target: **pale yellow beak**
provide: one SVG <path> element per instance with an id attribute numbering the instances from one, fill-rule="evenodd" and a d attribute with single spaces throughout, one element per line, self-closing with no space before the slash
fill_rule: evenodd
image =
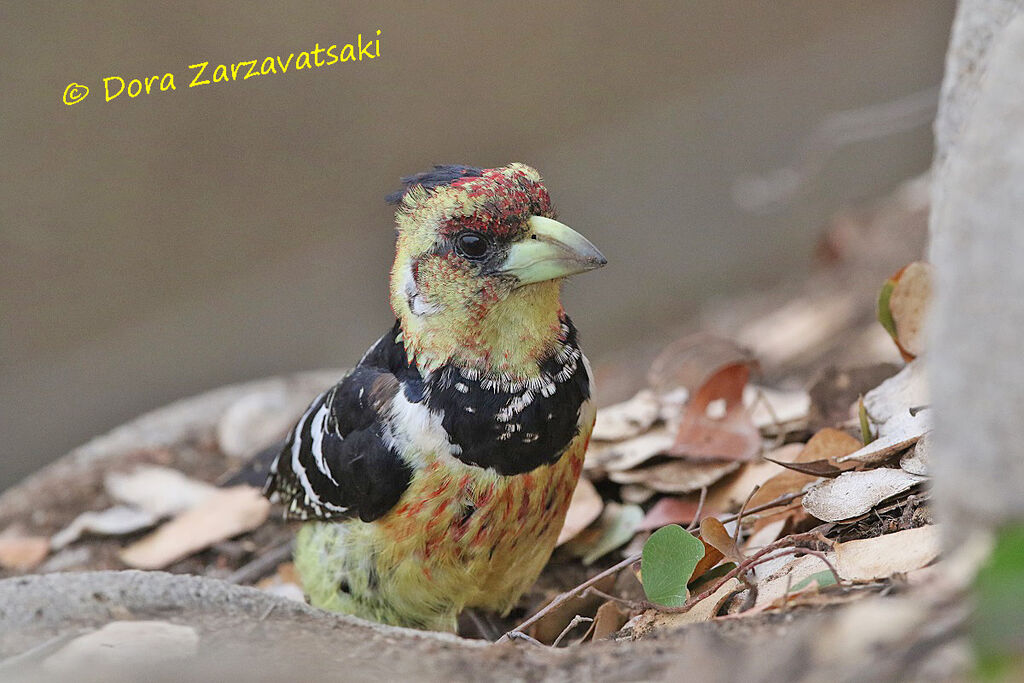
<path id="1" fill-rule="evenodd" d="M 562 223 L 542 216 L 533 216 L 528 221 L 529 231 L 523 238 L 512 245 L 506 259 L 500 268 L 501 272 L 515 276 L 521 285 L 548 281 L 595 269 L 605 265 L 608 261 L 592 243 L 580 234 Z"/>

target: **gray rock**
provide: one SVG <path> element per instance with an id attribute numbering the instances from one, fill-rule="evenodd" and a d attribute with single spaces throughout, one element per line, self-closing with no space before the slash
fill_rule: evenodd
<path id="1" fill-rule="evenodd" d="M 949 55 L 944 93 L 936 126 L 938 147 L 931 219 L 931 258 L 937 267 L 938 287 L 933 312 L 930 365 L 936 426 L 932 461 L 939 516 L 954 522 L 946 528 L 987 527 L 1024 516 L 1024 498 L 1019 493 L 1024 477 L 1024 422 L 1018 417 L 1024 401 L 1024 204 L 1024 18 L 1022 0 L 964 0 L 959 8 Z"/>

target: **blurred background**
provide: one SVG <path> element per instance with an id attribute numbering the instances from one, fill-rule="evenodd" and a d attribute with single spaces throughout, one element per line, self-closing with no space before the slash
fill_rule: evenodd
<path id="1" fill-rule="evenodd" d="M 840 207 L 881 195 L 931 163 L 931 118 L 954 8 L 954 0 L 862 0 L 851 2 L 717 0 L 712 2 L 614 3 L 223 3 L 7 3 L 0 29 L 3 164 L 0 170 L 0 420 L 0 490 L 95 435 L 167 402 L 231 382 L 305 369 L 351 365 L 392 320 L 385 295 L 394 234 L 384 195 L 398 187 L 398 177 L 442 162 L 492 166 L 522 160 L 541 170 L 563 221 L 589 236 L 609 256 L 609 267 L 570 283 L 565 301 L 596 364 L 636 344 L 657 342 L 707 298 L 804 276 L 825 221 Z M 350 42 L 380 29 L 380 59 L 189 89 L 189 64 L 238 62 Z M 174 72 L 177 91 L 103 102 L 102 78 L 161 75 Z M 91 96 L 70 108 L 60 99 L 71 80 L 90 86 Z M 874 122 L 870 136 L 857 133 L 864 118 Z"/>

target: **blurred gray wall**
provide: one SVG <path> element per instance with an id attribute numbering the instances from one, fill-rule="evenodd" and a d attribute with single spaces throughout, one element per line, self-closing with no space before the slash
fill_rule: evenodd
<path id="1" fill-rule="evenodd" d="M 929 165 L 932 139 L 927 125 L 846 147 L 829 157 L 798 196 L 771 212 L 744 212 L 732 198 L 737 177 L 785 165 L 818 123 L 833 112 L 891 100 L 939 83 L 953 0 L 865 0 L 854 2 L 716 0 L 654 3 L 153 3 L 4 3 L 0 28 L 0 74 L 2 354 L 0 361 L 0 489 L 97 433 L 165 402 L 229 382 L 300 369 L 351 364 L 390 321 L 385 282 L 392 249 L 391 216 L 381 197 L 397 187 L 397 177 L 444 161 L 490 166 L 520 159 L 541 169 L 563 220 L 591 237 L 611 260 L 608 268 L 571 284 L 566 300 L 595 359 L 643 338 L 655 338 L 707 296 L 801 276 L 821 223 L 840 204 L 881 193 Z M 381 29 L 380 59 L 190 89 L 188 64 L 236 62 L 348 42 Z M 134 77 L 175 72 L 177 91 L 103 102 L 103 76 Z M 91 96 L 70 108 L 60 96 L 71 80 L 90 86 Z"/>

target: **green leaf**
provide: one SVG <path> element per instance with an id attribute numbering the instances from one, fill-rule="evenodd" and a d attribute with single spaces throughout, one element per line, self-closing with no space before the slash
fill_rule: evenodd
<path id="1" fill-rule="evenodd" d="M 818 588 L 823 588 L 827 586 L 836 584 L 835 575 L 829 570 L 825 570 L 811 575 L 791 587 L 791 592 L 795 592 L 803 589 L 809 587 L 812 581 L 817 582 Z"/>
<path id="2" fill-rule="evenodd" d="M 876 437 L 872 434 L 869 418 L 864 403 L 863 394 L 858 399 L 858 412 L 861 435 L 861 440 L 864 445 L 870 444 Z"/>
<path id="3" fill-rule="evenodd" d="M 697 564 L 706 552 L 703 543 L 679 525 L 669 525 L 656 530 L 644 545 L 641 562 L 641 575 L 644 592 L 650 601 L 662 605 L 672 607 L 684 605 L 688 597 L 687 584 Z"/>
<path id="4" fill-rule="evenodd" d="M 986 565 L 977 575 L 974 588 L 975 611 L 971 634 L 976 656 L 978 678 L 982 680 L 1019 680 L 1024 670 L 1024 621 L 1021 617 L 1024 612 L 1024 523 L 1003 528 L 997 536 L 996 545 Z"/>
<path id="5" fill-rule="evenodd" d="M 889 279 L 884 284 L 879 296 L 878 302 L 877 317 L 878 321 L 894 340 L 897 339 L 897 334 L 895 322 L 892 315 L 889 303 L 892 294 L 896 285 L 896 279 Z"/>

